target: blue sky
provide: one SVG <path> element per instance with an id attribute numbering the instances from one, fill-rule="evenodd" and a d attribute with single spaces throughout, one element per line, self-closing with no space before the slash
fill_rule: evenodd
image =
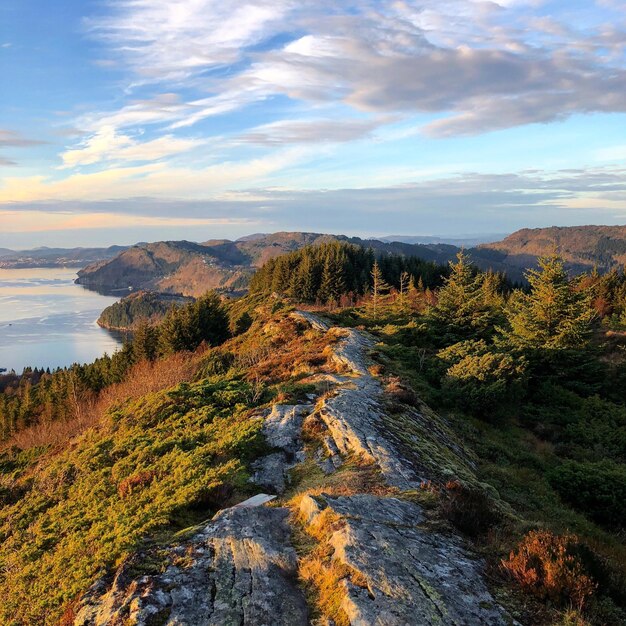
<path id="1" fill-rule="evenodd" d="M 521 227 L 626 222 L 626 5 L 620 0 L 554 2 L 538 0 L 400 0 L 394 1 L 224 0 L 3 0 L 0 7 L 0 246 L 105 244 L 169 238 L 206 239 L 280 230 L 306 230 L 364 235 L 403 234 L 446 235 L 511 231 Z"/>

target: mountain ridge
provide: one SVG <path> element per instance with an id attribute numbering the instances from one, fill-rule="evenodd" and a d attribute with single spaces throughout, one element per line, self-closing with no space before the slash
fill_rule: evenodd
<path id="1" fill-rule="evenodd" d="M 138 289 L 197 296 L 208 289 L 218 289 L 224 292 L 238 294 L 244 292 L 254 271 L 272 258 L 311 245 L 339 241 L 373 249 L 378 254 L 397 254 L 417 257 L 444 265 L 454 259 L 461 248 L 442 242 L 422 244 L 307 232 L 278 232 L 269 234 L 255 234 L 235 240 L 216 239 L 198 243 L 186 241 L 168 241 L 137 245 L 123 250 L 116 256 L 87 265 L 79 272 L 78 283 L 90 288 L 112 293 Z M 596 267 L 602 272 L 623 268 L 626 263 L 626 226 L 555 227 L 519 230 L 498 242 L 484 243 L 466 250 L 473 263 L 481 269 L 503 272 L 513 281 L 523 281 L 525 270 L 536 266 L 538 257 L 547 256 L 556 251 L 560 253 L 570 271 L 577 273 L 589 271 Z"/>

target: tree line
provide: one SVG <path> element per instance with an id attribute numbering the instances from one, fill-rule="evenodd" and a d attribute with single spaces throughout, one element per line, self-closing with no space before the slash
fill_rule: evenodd
<path id="1" fill-rule="evenodd" d="M 295 299 L 299 302 L 308 303 L 344 305 L 353 304 L 370 292 L 374 286 L 373 268 L 376 264 L 376 276 L 387 289 L 408 288 L 409 279 L 415 288 L 433 289 L 441 285 L 443 278 L 449 273 L 447 267 L 417 258 L 398 255 L 376 255 L 373 250 L 342 242 L 333 242 L 314 246 L 308 246 L 294 252 L 271 259 L 252 277 L 250 288 L 251 293 L 274 293 Z M 401 284 L 403 275 L 407 281 L 406 285 Z"/>
<path id="2" fill-rule="evenodd" d="M 123 381 L 130 368 L 136 363 L 145 359 L 151 360 L 180 351 L 193 351 L 202 344 L 216 345 L 221 343 L 231 335 L 228 307 L 215 292 L 210 292 L 191 303 L 170 309 L 161 323 L 153 324 L 145 320 L 139 323 L 133 336 L 114 355 L 105 355 L 88 364 L 78 364 L 51 372 L 28 368 L 20 375 L 11 374 L 0 377 L 0 439 L 5 439 L 15 432 L 36 423 L 45 423 L 67 418 L 73 415 L 79 405 L 78 399 L 86 393 L 96 394 L 106 387 Z"/>

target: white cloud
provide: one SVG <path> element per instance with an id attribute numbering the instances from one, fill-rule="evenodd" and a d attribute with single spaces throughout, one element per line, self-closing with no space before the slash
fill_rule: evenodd
<path id="1" fill-rule="evenodd" d="M 118 165 L 89 173 L 75 172 L 61 179 L 53 179 L 47 176 L 21 176 L 5 177 L 0 183 L 0 202 L 33 202 L 50 200 L 69 201 L 107 200 L 118 198 L 156 197 L 171 198 L 179 197 L 192 198 L 204 198 L 228 191 L 237 186 L 263 184 L 265 177 L 291 166 L 310 156 L 311 149 L 294 147 L 273 152 L 265 156 L 245 161 L 225 162 L 198 169 L 183 166 L 175 167 L 164 162 L 159 162 L 129 166 Z"/>
<path id="2" fill-rule="evenodd" d="M 237 61 L 240 57 L 242 48 L 260 41 L 269 33 L 275 32 L 292 4 L 292 0 L 265 0 L 234 2 L 215 0 L 123 0 L 115 4 L 113 14 L 108 17 L 88 20 L 87 24 L 93 34 L 108 43 L 130 62 L 138 75 L 147 80 L 164 80 L 181 79 L 198 70 Z"/>
<path id="3" fill-rule="evenodd" d="M 105 126 L 86 140 L 77 148 L 62 153 L 63 167 L 74 167 L 80 165 L 88 165 L 100 162 L 142 162 L 159 160 L 165 157 L 184 152 L 205 144 L 207 140 L 193 139 L 180 139 L 168 134 L 149 141 L 141 142 L 119 133 L 111 126 Z"/>

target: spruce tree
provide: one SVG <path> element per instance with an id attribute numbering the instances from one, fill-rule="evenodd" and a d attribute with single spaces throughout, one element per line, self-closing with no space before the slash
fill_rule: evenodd
<path id="1" fill-rule="evenodd" d="M 390 289 L 390 287 L 384 279 L 382 271 L 377 260 L 375 260 L 372 267 L 371 274 L 371 289 L 370 306 L 374 318 L 376 318 L 380 310 L 383 299 Z"/>
<path id="2" fill-rule="evenodd" d="M 158 340 L 158 331 L 155 326 L 149 324 L 146 320 L 142 320 L 139 324 L 134 334 L 132 343 L 133 357 L 135 361 L 146 360 L 154 360 L 157 354 Z"/>
<path id="3" fill-rule="evenodd" d="M 466 254 L 461 250 L 457 255 L 457 263 L 450 262 L 451 274 L 444 281 L 444 286 L 438 291 L 437 302 L 432 308 L 430 314 L 439 327 L 441 332 L 445 334 L 447 343 L 469 338 L 487 335 L 493 327 L 495 316 L 495 311 L 490 299 L 490 288 L 485 289 L 485 275 L 477 272 L 472 267 Z"/>
<path id="4" fill-rule="evenodd" d="M 528 293 L 517 291 L 512 295 L 505 311 L 509 327 L 503 333 L 510 345 L 525 350 L 540 349 L 544 350 L 575 349 L 583 349 L 588 345 L 595 316 L 588 294 L 575 288 L 575 284 L 569 279 L 562 260 L 557 255 L 539 259 L 539 269 L 530 271 L 525 275 L 531 287 Z"/>

